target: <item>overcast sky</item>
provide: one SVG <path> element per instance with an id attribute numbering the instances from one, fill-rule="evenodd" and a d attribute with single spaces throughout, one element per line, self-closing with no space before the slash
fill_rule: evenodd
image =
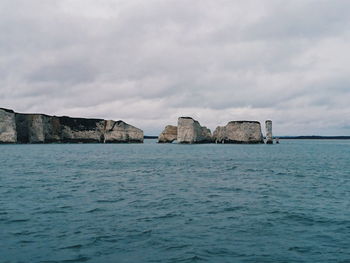
<path id="1" fill-rule="evenodd" d="M 51 114 L 123 120 L 144 130 L 146 134 L 157 135 L 166 124 L 176 124 L 178 116 L 192 116 L 213 130 L 217 125 L 224 125 L 231 120 L 273 120 L 275 135 L 350 135 L 350 1 L 346 0 L 191 0 L 0 0 L 0 107 L 7 107 L 19 112 L 37 112 Z"/>

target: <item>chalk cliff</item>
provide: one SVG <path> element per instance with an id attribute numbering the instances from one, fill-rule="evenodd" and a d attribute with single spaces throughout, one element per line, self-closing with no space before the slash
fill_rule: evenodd
<path id="1" fill-rule="evenodd" d="M 221 126 L 217 127 L 213 134 L 213 140 L 218 143 L 232 143 L 253 144 L 264 143 L 263 136 L 261 130 L 261 126 L 259 122 L 255 121 L 231 121 L 225 126 Z"/>
<path id="2" fill-rule="evenodd" d="M 143 131 L 122 121 L 117 121 L 98 119 L 74 118 L 65 116 L 61 117 L 38 114 L 25 114 L 6 111 L 12 116 L 12 127 L 8 118 L 3 117 L 5 110 L 0 111 L 0 142 L 6 143 L 10 142 L 8 138 L 8 133 L 12 128 L 12 141 L 20 143 L 70 143 L 143 143 Z M 6 129 L 1 127 L 6 127 Z"/>
<path id="3" fill-rule="evenodd" d="M 211 131 L 207 128 L 203 126 L 200 125 L 199 122 L 190 117 L 181 117 L 178 119 L 177 134 L 177 142 L 180 143 L 190 143 L 188 144 L 197 143 L 211 143 L 212 141 Z"/>
<path id="4" fill-rule="evenodd" d="M 0 108 L 0 143 L 16 143 L 17 141 L 16 121 L 15 120 L 15 113 L 11 110 Z"/>
<path id="5" fill-rule="evenodd" d="M 168 124 L 159 136 L 158 139 L 158 143 L 171 143 L 176 140 L 177 140 L 177 126 L 169 125 Z"/>

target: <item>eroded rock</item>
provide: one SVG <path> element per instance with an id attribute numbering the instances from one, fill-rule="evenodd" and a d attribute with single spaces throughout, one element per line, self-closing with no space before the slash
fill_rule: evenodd
<path id="1" fill-rule="evenodd" d="M 266 144 L 273 144 L 272 126 L 272 121 L 270 120 L 266 120 L 265 124 L 266 134 Z"/>
<path id="2" fill-rule="evenodd" d="M 104 142 L 107 143 L 124 143 L 128 142 L 137 143 L 142 143 L 144 139 L 144 134 L 142 130 L 137 128 L 122 121 L 118 121 L 108 120 L 106 122 L 105 120 L 104 133 Z"/>
<path id="3" fill-rule="evenodd" d="M 225 126 L 221 126 L 217 127 L 213 134 L 213 138 L 216 143 L 232 143 L 253 144 L 264 143 L 260 123 L 256 121 L 231 121 Z"/>
<path id="4" fill-rule="evenodd" d="M 177 134 L 177 142 L 180 143 L 190 143 L 188 144 L 197 143 L 210 143 L 212 142 L 212 138 L 210 129 L 200 125 L 199 122 L 190 117 L 181 117 L 178 119 Z"/>
<path id="5" fill-rule="evenodd" d="M 159 136 L 158 139 L 158 143 L 171 143 L 176 140 L 177 140 L 177 126 L 169 125 L 168 124 Z"/>

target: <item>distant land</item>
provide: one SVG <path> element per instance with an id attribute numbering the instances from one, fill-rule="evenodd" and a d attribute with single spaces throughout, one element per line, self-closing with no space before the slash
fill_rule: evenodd
<path id="1" fill-rule="evenodd" d="M 310 136 L 274 136 L 275 138 L 284 139 L 337 139 L 341 140 L 346 139 L 350 139 L 350 136 L 319 136 L 314 135 Z M 143 137 L 145 138 L 143 139 L 156 139 L 159 137 L 157 136 L 151 135 L 147 135 Z"/>
<path id="2" fill-rule="evenodd" d="M 313 135 L 311 136 L 274 136 L 275 138 L 284 139 L 350 139 L 350 136 L 321 136 Z"/>
<path id="3" fill-rule="evenodd" d="M 149 135 L 151 136 L 146 135 L 145 134 L 144 139 L 158 139 L 158 136 Z"/>

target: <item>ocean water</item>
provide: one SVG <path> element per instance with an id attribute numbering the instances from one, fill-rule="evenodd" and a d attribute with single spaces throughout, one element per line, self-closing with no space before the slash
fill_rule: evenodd
<path id="1" fill-rule="evenodd" d="M 350 140 L 282 140 L 280 145 L 175 145 L 156 144 L 155 140 L 146 140 L 144 144 L 107 144 L 0 145 L 0 262 L 225 262 L 350 262 Z"/>

